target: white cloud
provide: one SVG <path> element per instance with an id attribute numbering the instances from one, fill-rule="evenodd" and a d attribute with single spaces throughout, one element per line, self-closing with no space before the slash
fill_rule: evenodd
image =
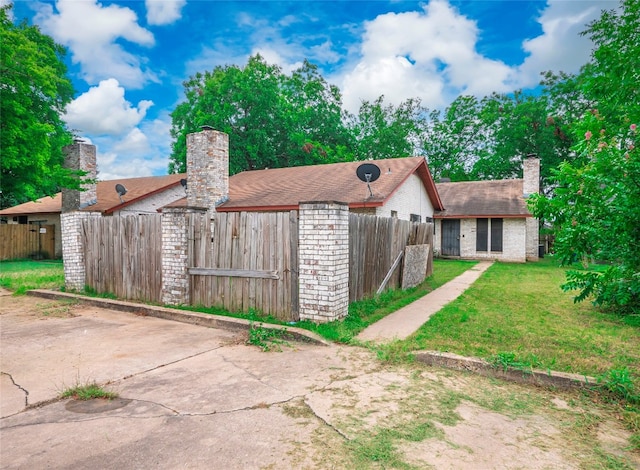
<path id="1" fill-rule="evenodd" d="M 549 0 L 547 8 L 541 14 L 538 20 L 542 27 L 543 31 L 542 35 L 523 41 L 523 48 L 529 55 L 519 68 L 518 87 L 525 87 L 534 86 L 540 82 L 540 73 L 547 70 L 562 71 L 569 73 L 576 73 L 589 59 L 592 44 L 587 37 L 580 36 L 580 32 L 585 30 L 586 24 L 599 17 L 602 9 L 610 9 L 616 5 L 609 0 L 585 1 Z"/>
<path id="2" fill-rule="evenodd" d="M 109 136 L 97 137 L 94 142 L 98 150 L 97 158 L 99 173 L 99 179 L 106 180 L 120 178 L 156 175 L 167 174 L 171 147 L 171 139 L 170 135 L 171 119 L 168 113 L 164 113 L 156 119 L 142 121 L 139 126 L 132 129 L 119 140 Z"/>
<path id="3" fill-rule="evenodd" d="M 105 7 L 94 1 L 59 0 L 55 3 L 58 14 L 54 13 L 52 5 L 46 4 L 38 4 L 38 10 L 35 19 L 45 33 L 50 35 L 58 42 L 70 48 L 73 62 L 80 64 L 83 78 L 91 84 L 108 77 L 115 77 L 124 86 L 139 88 L 149 81 L 157 81 L 156 75 L 143 67 L 144 58 L 126 51 L 117 41 L 123 39 L 141 46 L 149 47 L 155 45 L 152 33 L 138 25 L 136 14 L 131 9 L 113 4 Z"/>
<path id="4" fill-rule="evenodd" d="M 0 0 L 0 8 L 9 5 L 13 5 L 13 0 Z M 14 15 L 13 8 L 12 8 L 7 11 L 7 16 L 10 21 L 14 21 Z"/>
<path id="5" fill-rule="evenodd" d="M 186 4 L 186 0 L 145 0 L 145 5 L 147 9 L 147 22 L 151 25 L 163 25 L 170 24 L 181 18 L 181 9 Z"/>
<path id="6" fill-rule="evenodd" d="M 133 107 L 124 97 L 125 89 L 121 87 L 116 79 L 111 78 L 100 82 L 98 86 L 93 87 L 70 103 L 67 107 L 64 119 L 70 128 L 77 129 L 81 134 L 100 135 L 113 135 L 118 136 L 130 132 L 145 117 L 147 109 L 153 105 L 153 101 L 143 100 L 138 103 L 137 107 Z"/>
<path id="7" fill-rule="evenodd" d="M 421 98 L 425 106 L 432 108 L 441 106 L 459 94 L 485 94 L 506 89 L 504 83 L 509 80 L 512 71 L 504 63 L 486 58 L 476 52 L 479 31 L 475 22 L 463 16 L 444 0 L 433 0 L 420 11 L 384 14 L 365 24 L 360 58 L 357 64 L 341 78 L 345 106 L 352 111 L 358 109 L 361 99 L 373 100 L 383 93 L 394 104 L 413 96 Z"/>

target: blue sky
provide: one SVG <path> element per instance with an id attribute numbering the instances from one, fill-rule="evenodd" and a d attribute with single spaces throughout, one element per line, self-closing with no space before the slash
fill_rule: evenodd
<path id="1" fill-rule="evenodd" d="M 575 72 L 588 60 L 592 44 L 579 34 L 588 22 L 598 17 L 602 9 L 616 8 L 617 2 L 610 0 L 558 0 L 536 1 L 514 0 L 344 1 L 261 1 L 165 0 L 128 1 L 60 0 L 53 2 L 15 1 L 14 20 L 26 19 L 69 49 L 67 61 L 77 98 L 67 107 L 65 119 L 69 127 L 98 146 L 99 179 L 166 174 L 170 152 L 170 113 L 182 99 L 182 82 L 194 74 L 227 64 L 244 65 L 250 55 L 259 53 L 289 73 L 306 59 L 319 66 L 325 79 L 341 88 L 345 108 L 354 113 L 362 100 L 373 100 L 383 94 L 388 102 L 396 104 L 409 97 L 418 97 L 429 109 L 442 109 L 460 94 L 483 96 L 496 92 L 535 88 L 543 70 Z"/>

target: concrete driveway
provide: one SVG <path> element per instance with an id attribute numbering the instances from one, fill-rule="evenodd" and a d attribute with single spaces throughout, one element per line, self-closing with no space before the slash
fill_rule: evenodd
<path id="1" fill-rule="evenodd" d="M 577 398 L 493 381 L 468 374 L 418 367 L 384 365 L 365 349 L 292 343 L 273 353 L 245 344 L 246 333 L 221 330 L 58 301 L 0 295 L 1 385 L 0 468 L 75 468 L 79 469 L 182 468 L 230 469 L 285 468 L 381 468 L 374 451 L 387 430 L 431 429 L 418 440 L 398 439 L 392 449 L 402 461 L 417 468 L 578 468 L 595 458 L 613 457 L 634 463 L 624 450 L 629 435 L 600 409 L 596 410 L 608 440 L 573 439 L 566 425 L 574 421 L 576 413 L 587 413 Z M 83 402 L 57 399 L 62 389 L 95 381 L 120 394 L 119 400 Z M 511 402 L 517 404 L 517 412 L 511 409 Z"/>

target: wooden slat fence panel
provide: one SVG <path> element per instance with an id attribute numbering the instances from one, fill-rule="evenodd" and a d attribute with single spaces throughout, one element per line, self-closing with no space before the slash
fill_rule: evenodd
<path id="1" fill-rule="evenodd" d="M 382 283 L 398 255 L 407 245 L 426 244 L 431 245 L 427 271 L 427 276 L 431 275 L 433 263 L 433 223 L 414 223 L 409 221 L 352 213 L 350 217 L 350 270 L 349 285 L 351 302 L 373 295 Z M 401 263 L 392 274 L 387 284 L 387 288 L 398 288 L 401 284 Z"/>
<path id="2" fill-rule="evenodd" d="M 207 230 L 207 236 L 194 234 L 194 255 L 192 268 L 205 268 L 221 270 L 232 270 L 233 276 L 226 276 L 224 271 L 215 271 L 205 275 L 203 270 L 193 270 L 191 278 L 191 298 L 194 305 L 222 307 L 230 311 L 248 312 L 253 309 L 286 321 L 297 320 L 298 311 L 297 304 L 298 293 L 297 272 L 297 211 L 273 213 L 238 212 L 216 213 L 210 229 L 194 228 L 194 231 Z M 277 279 L 273 279 L 273 273 L 277 274 Z"/>
<path id="3" fill-rule="evenodd" d="M 49 259 L 55 257 L 55 225 L 25 224 L 0 224 L 0 260 L 21 259 L 31 258 L 34 259 Z"/>
<path id="4" fill-rule="evenodd" d="M 161 302 L 161 215 L 146 215 L 135 217 L 103 217 L 84 220 L 82 224 L 82 234 L 84 238 L 86 277 L 86 284 L 98 293 L 109 293 L 123 299 L 157 302 Z"/>

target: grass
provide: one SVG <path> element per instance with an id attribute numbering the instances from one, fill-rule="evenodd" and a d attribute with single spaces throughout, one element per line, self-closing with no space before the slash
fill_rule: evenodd
<path id="1" fill-rule="evenodd" d="M 640 330 L 629 323 L 628 318 L 602 313 L 588 303 L 573 304 L 572 294 L 563 292 L 558 286 L 564 281 L 564 269 L 556 266 L 552 260 L 548 258 L 537 263 L 517 264 L 496 263 L 460 297 L 435 314 L 414 336 L 403 342 L 402 348 L 407 351 L 425 349 L 452 352 L 463 355 L 516 363 L 525 366 L 598 376 L 613 370 L 627 370 L 633 375 L 640 376 Z"/>
<path id="2" fill-rule="evenodd" d="M 60 289 L 64 284 L 64 278 L 63 265 L 61 260 L 48 260 L 44 261 L 24 260 L 0 261 L 0 286 L 13 291 L 17 295 L 21 295 L 32 289 Z"/>
<path id="3" fill-rule="evenodd" d="M 81 385 L 77 385 L 64 390 L 60 395 L 61 399 L 72 398 L 78 400 L 103 399 L 107 399 L 111 400 L 118 397 L 117 393 L 108 391 L 104 389 L 96 383 L 92 383 Z"/>
<path id="4" fill-rule="evenodd" d="M 321 324 L 317 324 L 307 321 L 298 322 L 295 326 L 313 331 L 331 341 L 346 343 L 350 342 L 356 335 L 367 327 L 389 314 L 422 297 L 465 271 L 477 263 L 472 261 L 447 260 L 434 260 L 434 274 L 418 286 L 404 291 L 400 290 L 388 290 L 377 296 L 350 303 L 347 317 L 338 321 Z"/>
<path id="5" fill-rule="evenodd" d="M 250 324 L 248 334 L 247 344 L 253 345 L 259 347 L 264 352 L 275 350 L 281 350 L 281 346 L 288 343 L 284 339 L 286 336 L 286 330 L 281 330 L 269 328 L 265 328 L 262 323 L 256 325 L 254 321 L 251 321 Z"/>

